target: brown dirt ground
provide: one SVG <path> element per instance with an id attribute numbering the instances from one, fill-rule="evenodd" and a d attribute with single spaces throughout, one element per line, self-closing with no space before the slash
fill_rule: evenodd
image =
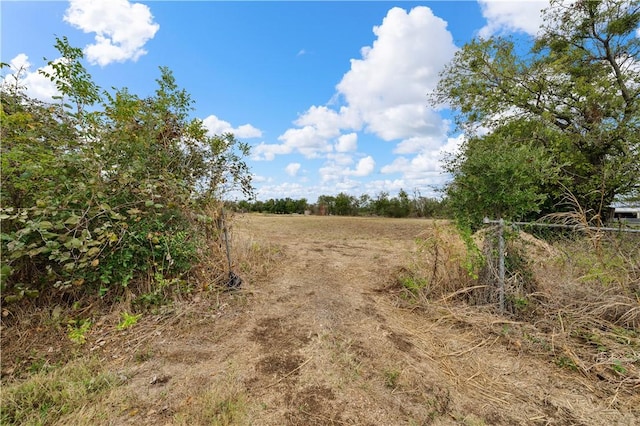
<path id="1" fill-rule="evenodd" d="M 92 332 L 86 350 L 101 357 L 106 367 L 119 373 L 126 382 L 117 388 L 124 401 L 114 402 L 105 424 L 198 424 L 198 419 L 189 409 L 208 405 L 200 397 L 213 393 L 218 396 L 210 404 L 231 401 L 244 415 L 232 417 L 228 424 L 279 425 L 569 425 L 640 424 L 640 400 L 637 395 L 620 393 L 574 371 L 557 366 L 552 360 L 521 350 L 521 343 L 499 335 L 478 333 L 460 312 L 441 305 L 419 310 L 403 307 L 390 292 L 381 291 L 411 259 L 416 250 L 414 238 L 434 226 L 432 221 L 399 219 L 244 215 L 235 218 L 233 245 L 237 273 L 244 279 L 242 290 L 213 297 L 198 296 L 163 315 L 146 315 L 130 330 Z M 497 316 L 490 321 L 508 326 L 509 321 Z M 250 253 L 261 253 L 263 264 L 251 258 Z"/>

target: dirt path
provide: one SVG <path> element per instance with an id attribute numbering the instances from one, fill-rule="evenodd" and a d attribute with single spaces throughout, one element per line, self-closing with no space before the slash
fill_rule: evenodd
<path id="1" fill-rule="evenodd" d="M 234 246 L 245 283 L 241 292 L 221 298 L 216 306 L 205 300 L 172 320 L 157 319 L 159 325 L 151 332 L 130 341 L 128 359 L 136 358 L 136 367 L 126 369 L 125 401 L 113 411 L 119 413 L 116 423 L 147 424 L 210 424 L 213 417 L 221 424 L 302 425 L 541 424 L 636 424 L 640 416 L 632 401 L 621 405 L 616 396 L 570 371 L 564 372 L 551 362 L 520 353 L 517 342 L 509 342 L 508 338 L 479 336 L 463 319 L 435 306 L 431 315 L 398 308 L 389 294 L 380 291 L 399 268 L 410 263 L 416 236 L 433 226 L 427 221 L 315 217 L 244 216 L 236 219 Z M 261 271 L 243 251 L 278 258 Z M 128 358 L 122 357 L 123 370 Z"/>
<path id="2" fill-rule="evenodd" d="M 290 218 L 271 218 L 283 221 L 282 226 L 276 226 L 277 235 L 261 235 L 283 246 L 287 255 L 284 266 L 264 285 L 263 308 L 254 312 L 255 325 L 249 326 L 248 340 L 258 342 L 255 380 L 250 393 L 263 402 L 267 408 L 260 416 L 262 424 L 394 424 L 411 404 L 406 397 L 394 397 L 391 392 L 400 374 L 399 358 L 411 345 L 389 329 L 384 318 L 376 309 L 375 293 L 392 274 L 394 269 L 406 262 L 407 253 L 413 248 L 413 238 L 418 230 L 414 221 L 394 223 L 390 230 L 377 226 L 378 220 L 360 221 L 359 226 L 346 226 L 340 219 L 320 218 L 313 229 L 303 217 L 297 224 Z"/>

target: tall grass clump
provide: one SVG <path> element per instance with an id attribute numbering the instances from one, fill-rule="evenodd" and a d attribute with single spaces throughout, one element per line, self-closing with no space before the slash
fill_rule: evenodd
<path id="1" fill-rule="evenodd" d="M 95 403 L 110 390 L 120 385 L 120 381 L 115 375 L 101 371 L 101 363 L 94 359 L 73 361 L 65 366 L 35 373 L 24 381 L 12 383 L 3 383 L 2 390 L 2 407 L 0 411 L 0 423 L 4 425 L 47 424 L 54 424 L 69 414 L 80 411 L 85 407 Z"/>
<path id="2" fill-rule="evenodd" d="M 522 230 L 507 226 L 504 231 L 505 245 L 505 310 L 499 309 L 497 293 L 497 276 L 496 227 L 479 230 L 473 237 L 478 247 L 482 247 L 483 266 L 479 269 L 468 270 L 468 245 L 452 226 L 427 230 L 418 242 L 414 257 L 396 274 L 403 301 L 409 299 L 414 307 L 423 307 L 432 314 L 446 310 L 446 321 L 463 322 L 482 335 L 490 334 L 521 351 L 529 351 L 537 356 L 547 356 L 560 368 L 566 368 L 614 387 L 617 391 L 633 392 L 640 384 L 640 235 L 634 233 L 610 232 L 582 227 L 556 232 L 544 231 L 546 241 Z"/>
<path id="3" fill-rule="evenodd" d="M 441 222 L 435 221 L 429 229 L 421 234 L 415 239 L 416 249 L 408 265 L 396 273 L 397 284 L 406 298 L 425 304 L 437 300 L 456 296 L 460 297 L 474 291 L 477 287 L 474 278 L 481 266 L 482 254 L 478 251 L 468 250 L 469 243 L 474 244 L 471 240 L 465 241 L 460 235 L 457 229 L 447 222 Z"/>

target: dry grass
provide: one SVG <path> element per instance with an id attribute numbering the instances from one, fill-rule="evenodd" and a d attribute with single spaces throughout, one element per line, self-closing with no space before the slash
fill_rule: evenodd
<path id="1" fill-rule="evenodd" d="M 204 425 L 221 426 L 242 425 L 247 424 L 248 405 L 246 396 L 243 391 L 242 386 L 234 377 L 234 373 L 226 373 L 222 378 L 217 378 L 197 392 L 193 392 L 193 388 L 177 405 L 173 412 L 171 425 Z"/>
<path id="2" fill-rule="evenodd" d="M 552 359 L 558 366 L 576 371 L 602 384 L 610 384 L 615 392 L 636 393 L 640 387 L 640 245 L 636 236 L 576 235 L 549 243 L 521 231 L 509 236 L 507 246 L 507 313 L 505 321 L 496 320 L 495 268 L 491 266 L 480 274 L 479 280 L 471 280 L 462 265 L 466 249 L 453 230 L 444 231 L 436 228 L 430 238 L 418 242 L 419 249 L 411 267 L 399 272 L 400 306 L 420 307 L 432 316 L 435 306 L 446 306 L 447 313 L 437 312 L 438 322 L 453 320 L 451 325 L 463 323 L 472 328 L 481 345 L 488 343 L 494 336 L 517 349 Z M 475 238 L 479 241 L 492 241 L 491 231 L 484 230 Z M 483 252 L 490 261 L 493 252 L 489 243 Z M 416 282 L 424 284 L 418 292 L 410 286 Z"/>
<path id="3" fill-rule="evenodd" d="M 537 325 L 541 329 L 554 329 L 557 335 L 556 341 L 561 345 L 570 366 L 584 373 L 617 385 L 622 390 L 640 389 L 640 278 L 638 274 L 640 263 L 640 248 L 637 238 L 621 236 L 599 237 L 599 250 L 593 250 L 592 241 L 577 240 L 558 243 L 564 250 L 563 255 L 545 264 L 539 264 L 535 271 L 538 277 L 541 289 L 546 296 L 541 304 L 541 318 Z"/>
<path id="4" fill-rule="evenodd" d="M 57 424 L 70 413 L 76 414 L 97 401 L 110 389 L 119 385 L 121 381 L 113 374 L 103 372 L 101 364 L 97 359 L 84 359 L 79 361 L 74 361 L 60 368 L 44 369 L 32 375 L 25 381 L 3 385 L 2 394 L 2 409 L 0 414 L 1 424 Z"/>
<path id="5" fill-rule="evenodd" d="M 416 249 L 407 265 L 399 268 L 387 290 L 393 289 L 399 292 L 403 299 L 413 304 L 418 300 L 418 305 L 441 299 L 444 300 L 470 294 L 484 288 L 482 284 L 478 285 L 472 278 L 472 270 L 465 245 L 455 228 L 446 222 L 433 222 L 432 226 L 418 235 L 415 239 Z"/>
<path id="6" fill-rule="evenodd" d="M 274 269 L 285 256 L 283 247 L 277 243 L 260 241 L 253 237 L 248 235 L 243 235 L 234 237 L 234 251 L 236 268 L 239 274 L 246 275 L 255 280 L 261 280 L 269 278 Z"/>
<path id="7" fill-rule="evenodd" d="M 126 300 L 99 315 L 87 306 L 61 313 L 56 321 L 50 310 L 33 317 L 13 313 L 11 328 L 3 326 L 3 373 L 7 366 L 4 349 L 14 347 L 9 357 L 16 357 L 21 344 L 25 350 L 13 373 L 2 377 L 3 414 L 22 410 L 20 420 L 4 417 L 1 424 L 267 424 L 496 424 L 635 424 L 640 417 L 638 308 L 639 248 L 633 241 L 602 240 L 600 252 L 595 253 L 589 240 L 580 239 L 545 242 L 523 232 L 508 245 L 508 251 L 517 251 L 534 285 L 521 285 L 521 275 L 512 274 L 509 290 L 527 303 L 499 316 L 493 304 L 472 305 L 474 295 L 493 283 L 480 283 L 468 273 L 466 246 L 447 222 L 354 218 L 239 215 L 232 220 L 232 268 L 247 284 L 239 292 L 220 292 L 212 279 L 200 292 L 176 298 L 171 305 L 147 310 L 129 329 L 117 330 L 123 312 L 132 308 Z M 85 345 L 75 345 L 68 339 L 65 318 L 79 316 L 93 320 Z M 33 402 L 46 399 L 41 389 L 57 397 L 48 408 Z M 50 356 L 71 348 L 74 355 L 58 362 Z M 223 278 L 228 271 L 225 258 L 216 269 Z M 94 387 L 87 378 L 107 378 Z M 65 391 L 76 395 L 64 400 Z"/>

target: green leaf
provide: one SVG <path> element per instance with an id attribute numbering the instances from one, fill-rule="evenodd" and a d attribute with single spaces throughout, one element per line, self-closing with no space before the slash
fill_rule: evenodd
<path id="1" fill-rule="evenodd" d="M 49 221 L 42 221 L 38 223 L 38 228 L 42 230 L 47 230 L 52 228 L 53 226 L 53 224 Z"/>
<path id="2" fill-rule="evenodd" d="M 73 238 L 65 243 L 64 242 L 64 246 L 69 249 L 76 249 L 81 247 L 82 246 L 82 242 L 80 239 L 76 238 Z"/>
<path id="3" fill-rule="evenodd" d="M 28 251 L 27 254 L 30 257 L 34 257 L 42 253 L 47 250 L 46 247 L 37 247 L 39 248 L 35 248 Z"/>
<path id="4" fill-rule="evenodd" d="M 99 254 L 101 250 L 99 247 L 91 247 L 87 252 L 87 256 L 91 258 Z"/>
<path id="5" fill-rule="evenodd" d="M 13 272 L 12 267 L 6 264 L 2 264 L 0 267 L 0 285 L 4 285 L 4 284 L 6 280 Z"/>
<path id="6" fill-rule="evenodd" d="M 80 217 L 75 215 L 73 215 L 69 217 L 64 223 L 68 225 L 77 225 L 80 221 Z"/>
<path id="7" fill-rule="evenodd" d="M 4 297 L 4 301 L 7 303 L 14 303 L 19 301 L 23 299 L 24 295 L 24 294 L 22 291 L 21 293 L 13 295 L 9 295 Z"/>
<path id="8" fill-rule="evenodd" d="M 33 299 L 38 297 L 39 295 L 39 291 L 35 289 L 29 289 L 24 291 L 25 296 Z"/>

